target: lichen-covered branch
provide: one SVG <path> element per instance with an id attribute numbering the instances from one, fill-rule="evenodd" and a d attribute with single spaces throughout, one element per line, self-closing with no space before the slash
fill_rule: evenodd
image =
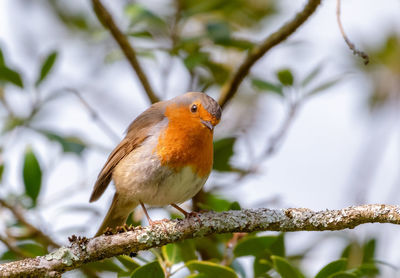
<path id="1" fill-rule="evenodd" d="M 12 205 L 5 201 L 0 198 L 0 205 L 5 208 L 11 211 L 11 212 L 18 221 L 27 228 L 32 235 L 48 248 L 50 247 L 55 248 L 60 248 L 61 246 L 53 240 L 41 230 L 32 224 L 25 218 L 24 213 L 21 208 L 17 205 Z M 10 251 L 14 252 L 18 256 L 22 258 L 30 256 L 25 252 L 10 242 L 5 238 L 0 235 L 0 241 L 4 243 Z M 84 265 L 82 265 L 81 271 L 85 273 L 87 277 L 94 278 L 98 278 L 98 277 L 94 270 L 91 269 Z M 0 267 L 0 277 L 9 277 L 3 274 L 1 266 Z M 31 273 L 27 275 L 31 276 Z M 36 273 L 32 274 L 36 276 Z M 40 275 L 36 277 L 41 277 Z"/>
<path id="2" fill-rule="evenodd" d="M 293 19 L 286 23 L 275 32 L 273 33 L 251 51 L 249 53 L 243 62 L 239 67 L 232 77 L 228 82 L 222 89 L 221 94 L 219 99 L 219 103 L 223 108 L 227 102 L 234 96 L 240 85 L 249 72 L 252 66 L 264 55 L 273 47 L 280 43 L 286 39 L 298 29 L 315 11 L 321 2 L 321 0 L 309 0 L 302 10 L 298 13 L 296 15 Z"/>
<path id="3" fill-rule="evenodd" d="M 137 58 L 136 53 L 134 49 L 131 45 L 126 37 L 121 31 L 116 24 L 110 13 L 108 11 L 104 6 L 100 0 L 92 0 L 93 8 L 100 22 L 102 23 L 104 27 L 108 29 L 113 37 L 120 47 L 133 69 L 136 73 L 148 97 L 152 103 L 158 102 L 159 99 L 154 92 L 149 82 L 147 77 L 142 68 Z"/>
<path id="4" fill-rule="evenodd" d="M 41 277 L 45 276 L 61 277 L 61 273 L 80 267 L 86 263 L 100 260 L 118 255 L 141 251 L 190 238 L 196 238 L 214 234 L 239 232 L 272 231 L 292 232 L 297 231 L 319 231 L 351 229 L 361 224 L 368 223 L 383 223 L 400 224 L 400 206 L 386 205 L 363 205 L 350 207 L 338 210 L 332 210 L 314 211 L 302 208 L 276 209 L 247 209 L 236 211 L 202 213 L 195 217 L 182 220 L 167 220 L 152 226 L 131 228 L 126 232 L 102 236 L 90 239 L 72 237 L 72 244 L 68 247 L 62 247 L 45 256 L 7 263 L 0 266 L 0 277 Z"/>

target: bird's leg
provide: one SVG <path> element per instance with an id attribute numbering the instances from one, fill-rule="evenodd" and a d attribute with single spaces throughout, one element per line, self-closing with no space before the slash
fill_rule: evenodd
<path id="1" fill-rule="evenodd" d="M 150 226 L 152 226 L 156 224 L 162 224 L 165 232 L 166 230 L 166 229 L 164 225 L 164 221 L 168 220 L 166 219 L 153 221 L 150 217 L 147 211 L 147 210 L 142 202 L 140 202 L 140 204 L 145 214 Z"/>
<path id="2" fill-rule="evenodd" d="M 188 218 L 190 215 L 190 213 L 186 211 L 177 205 L 175 204 L 171 204 L 171 206 L 172 206 L 183 214 L 184 214 L 185 218 Z"/>
<path id="3" fill-rule="evenodd" d="M 154 223 L 154 221 L 152 221 L 148 213 L 146 208 L 142 202 L 140 202 L 140 204 L 143 210 L 150 225 L 153 225 Z"/>
<path id="4" fill-rule="evenodd" d="M 188 212 L 183 209 L 177 205 L 175 204 L 171 204 L 171 206 L 172 206 L 185 215 L 185 218 L 190 218 L 191 216 L 195 216 L 200 223 L 201 221 L 201 220 L 198 213 L 193 211 L 194 212 Z"/>

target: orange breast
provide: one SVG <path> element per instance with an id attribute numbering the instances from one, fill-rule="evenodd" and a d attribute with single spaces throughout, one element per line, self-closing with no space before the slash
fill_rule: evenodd
<path id="1" fill-rule="evenodd" d="M 213 158 L 213 132 L 203 125 L 198 118 L 194 117 L 189 111 L 187 107 L 167 107 L 165 114 L 169 121 L 168 126 L 160 135 L 157 147 L 155 151 L 159 156 L 161 160 L 161 164 L 169 167 L 177 171 L 186 166 L 192 167 L 193 171 L 201 177 L 205 177 L 208 176 L 212 168 Z"/>

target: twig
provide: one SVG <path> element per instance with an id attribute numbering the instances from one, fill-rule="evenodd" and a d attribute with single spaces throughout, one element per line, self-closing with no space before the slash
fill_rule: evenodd
<path id="1" fill-rule="evenodd" d="M 239 232 L 274 231 L 290 232 L 297 231 L 328 231 L 350 229 L 365 223 L 383 223 L 400 224 L 400 206 L 383 205 L 368 205 L 348 207 L 340 210 L 333 210 L 313 211 L 309 209 L 296 208 L 282 209 L 250 209 L 222 212 L 207 212 L 194 217 L 181 220 L 171 220 L 145 227 L 133 227 L 130 231 L 107 236 L 102 236 L 90 239 L 71 237 L 72 244 L 68 247 L 63 247 L 45 256 L 8 263 L 0 265 L 0 277 L 26 277 L 31 275 L 61 277 L 62 273 L 79 267 L 87 263 L 101 260 L 106 258 L 161 246 L 190 238 L 197 238 L 217 234 Z"/>
<path id="2" fill-rule="evenodd" d="M 295 102 L 295 103 L 291 104 L 289 108 L 289 110 L 284 121 L 276 134 L 270 138 L 268 147 L 264 154 L 263 158 L 272 156 L 276 151 L 279 145 L 289 129 L 294 119 L 297 112 L 299 103 Z"/>
<path id="3" fill-rule="evenodd" d="M 251 51 L 230 80 L 222 89 L 221 94 L 219 99 L 219 103 L 223 108 L 229 100 L 234 96 L 237 91 L 239 86 L 249 72 L 252 66 L 268 51 L 273 47 L 282 42 L 297 30 L 297 28 L 301 26 L 315 11 L 319 4 L 320 4 L 321 0 L 309 0 L 301 12 L 297 13 L 295 17 L 290 21 L 285 24 L 275 32 L 265 39 L 261 44 L 257 46 Z"/>
<path id="4" fill-rule="evenodd" d="M 53 247 L 58 248 L 61 246 L 60 245 L 53 241 L 50 237 L 45 234 L 39 229 L 37 228 L 27 221 L 20 209 L 20 208 L 9 204 L 5 201 L 1 199 L 0 200 L 0 205 L 10 210 L 17 220 L 27 227 L 27 228 L 32 234 L 34 236 L 41 240 L 47 247 Z"/>
<path id="5" fill-rule="evenodd" d="M 88 111 L 93 119 L 98 122 L 98 123 L 100 127 L 107 135 L 111 140 L 115 142 L 119 142 L 121 139 L 115 131 L 101 118 L 99 114 L 82 96 L 76 89 L 70 88 L 65 88 L 63 89 L 74 94 Z"/>
<path id="6" fill-rule="evenodd" d="M 29 257 L 23 252 L 25 251 L 21 250 L 18 246 L 16 246 L 6 238 L 0 235 L 0 241 L 4 243 L 8 249 L 18 256 L 18 257 L 23 258 Z"/>
<path id="7" fill-rule="evenodd" d="M 268 144 L 266 150 L 262 152 L 260 156 L 253 158 L 250 166 L 248 170 L 242 173 L 238 178 L 238 181 L 244 177 L 249 173 L 256 173 L 264 160 L 271 158 L 277 151 L 282 144 L 282 140 L 283 141 L 290 128 L 293 123 L 298 111 L 303 99 L 299 98 L 291 101 L 289 99 L 288 107 L 288 111 L 282 123 L 274 135 L 271 136 L 268 140 Z"/>
<path id="8" fill-rule="evenodd" d="M 341 10 L 340 12 L 341 4 L 341 0 L 337 0 L 337 7 L 336 11 L 337 21 L 341 34 L 349 48 L 353 51 L 353 54 L 358 56 L 362 58 L 364 61 L 364 65 L 367 65 L 369 62 L 369 56 L 364 52 L 356 48 L 356 47 L 349 39 L 346 34 L 342 25 L 341 19 L 340 16 Z"/>
<path id="9" fill-rule="evenodd" d="M 8 104 L 5 98 L 5 93 L 3 88 L 0 88 L 0 103 L 4 104 L 3 105 L 3 106 L 9 115 L 10 116 L 15 116 L 11 108 Z"/>
<path id="10" fill-rule="evenodd" d="M 108 11 L 103 5 L 100 0 L 92 0 L 92 5 L 97 17 L 104 27 L 108 29 L 118 44 L 128 60 L 133 69 L 136 73 L 151 103 L 159 102 L 159 99 L 154 92 L 137 58 L 135 51 L 124 34 L 120 30 L 114 21 L 111 15 Z"/>

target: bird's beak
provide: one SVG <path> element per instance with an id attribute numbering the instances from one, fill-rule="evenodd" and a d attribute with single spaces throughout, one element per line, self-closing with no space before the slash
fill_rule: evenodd
<path id="1" fill-rule="evenodd" d="M 212 131 L 214 127 L 212 123 L 209 121 L 201 120 L 202 125 L 203 124 Z"/>

